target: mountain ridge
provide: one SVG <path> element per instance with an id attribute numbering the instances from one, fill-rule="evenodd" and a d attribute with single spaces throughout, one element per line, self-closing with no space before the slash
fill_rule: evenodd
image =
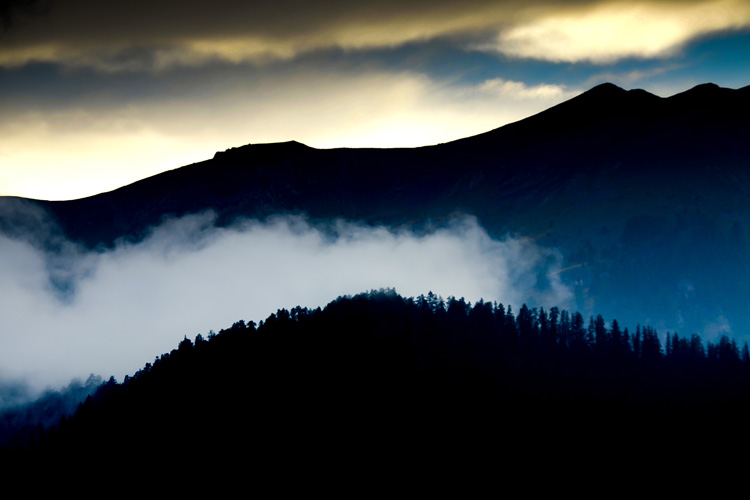
<path id="1" fill-rule="evenodd" d="M 329 473 L 332 455 L 337 473 L 348 468 L 380 471 L 381 464 L 401 460 L 411 475 L 415 466 L 450 464 L 451 472 L 468 461 L 488 460 L 481 450 L 501 449 L 505 455 L 522 456 L 521 469 L 538 459 L 538 450 L 547 447 L 562 458 L 554 464 L 572 463 L 579 473 L 580 463 L 561 459 L 572 449 L 591 449 L 603 467 L 632 465 L 632 456 L 621 452 L 629 446 L 640 449 L 655 442 L 678 456 L 685 452 L 677 445 L 688 439 L 691 449 L 709 455 L 716 444 L 737 442 L 713 439 L 695 439 L 696 425 L 711 429 L 741 424 L 750 400 L 750 351 L 726 337 L 704 346 L 699 336 L 667 338 L 664 350 L 653 328 L 623 329 L 615 319 L 608 326 L 600 315 L 587 327 L 583 316 L 552 308 L 549 312 L 521 307 L 517 314 L 500 304 L 480 301 L 471 306 L 462 299 L 443 299 L 431 293 L 407 299 L 388 289 L 340 297 L 321 308 L 280 309 L 258 325 L 240 320 L 227 329 L 184 340 L 118 384 L 113 377 L 82 403 L 74 417 L 63 419 L 55 430 L 29 426 L 17 440 L 19 450 L 9 449 L 6 457 L 27 468 L 26 459 L 46 459 L 59 468 L 71 451 L 104 458 L 98 462 L 110 469 L 113 462 L 158 464 L 202 457 L 233 457 L 237 449 L 252 450 L 242 460 L 248 470 L 282 484 L 291 469 L 317 477 Z M 405 444 L 414 449 L 403 456 L 391 454 Z M 290 449 L 305 459 L 290 463 Z M 669 422 L 668 432 L 653 422 Z"/>
<path id="2" fill-rule="evenodd" d="M 526 119 L 474 136 L 420 148 L 364 149 L 350 148 L 316 149 L 295 141 L 246 145 L 216 153 L 214 158 L 162 173 L 109 192 L 77 200 L 54 202 L 16 199 L 48 213 L 63 235 L 90 248 L 111 247 L 121 238 L 137 242 L 165 218 L 211 210 L 217 213 L 216 224 L 225 227 L 238 218 L 264 219 L 279 214 L 303 214 L 314 223 L 337 218 L 390 227 L 409 227 L 422 232 L 454 213 L 472 214 L 495 239 L 511 234 L 536 238 L 539 245 L 558 248 L 565 256 L 566 282 L 576 290 L 578 310 L 594 310 L 632 322 L 651 316 L 662 327 L 700 329 L 689 317 L 730 316 L 736 327 L 750 326 L 743 304 L 750 299 L 750 249 L 743 235 L 750 226 L 750 140 L 750 86 L 734 90 L 707 83 L 664 99 L 639 89 L 625 90 L 612 84 L 602 84 L 576 97 Z M 0 231 L 25 224 L 7 216 L 12 199 L 0 197 Z M 617 307 L 632 307 L 633 317 L 624 317 Z M 699 290 L 686 299 L 684 287 Z M 37 216 L 28 218 L 27 224 L 36 224 Z"/>

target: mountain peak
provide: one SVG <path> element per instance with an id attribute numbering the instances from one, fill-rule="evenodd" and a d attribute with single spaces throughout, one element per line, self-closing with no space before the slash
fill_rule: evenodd
<path id="1" fill-rule="evenodd" d="M 594 87 L 582 94 L 582 96 L 594 96 L 598 99 L 612 100 L 625 98 L 632 99 L 648 99 L 659 98 L 643 89 L 637 89 L 627 90 L 609 82 L 605 82 Z"/>
<path id="2" fill-rule="evenodd" d="M 601 93 L 605 92 L 610 93 L 621 93 L 626 92 L 624 89 L 610 82 L 605 82 L 595 86 L 585 93 Z"/>
<path id="3" fill-rule="evenodd" d="M 577 96 L 537 115 L 538 117 L 564 116 L 566 121 L 575 120 L 586 122 L 599 119 L 605 116 L 612 116 L 622 113 L 631 115 L 634 110 L 651 106 L 653 100 L 659 100 L 660 98 L 641 89 L 631 90 L 626 90 L 612 83 L 607 82 L 600 84 Z"/>
<path id="4" fill-rule="evenodd" d="M 690 101 L 692 104 L 720 99 L 728 98 L 735 95 L 736 91 L 732 89 L 721 87 L 714 83 L 705 83 L 697 85 L 686 91 L 673 95 L 670 99 L 681 102 L 686 101 Z"/>
<path id="5" fill-rule="evenodd" d="M 607 82 L 598 85 L 572 99 L 568 102 L 574 103 L 597 109 L 601 106 L 605 106 L 610 109 L 624 106 L 629 109 L 632 105 L 649 104 L 656 100 L 660 100 L 659 97 L 642 89 L 638 89 L 626 90 L 612 83 Z"/>
<path id="6" fill-rule="evenodd" d="M 713 91 L 717 89 L 722 89 L 716 84 L 711 82 L 707 82 L 707 83 L 697 85 L 688 91 L 689 92 L 693 92 L 697 91 L 700 92 Z"/>
<path id="7" fill-rule="evenodd" d="M 282 150 L 291 151 L 309 150 L 313 148 L 297 141 L 293 140 L 283 142 L 269 143 L 247 144 L 243 146 L 230 148 L 224 151 L 215 152 L 214 159 L 221 158 L 226 158 L 230 156 L 235 156 L 248 153 L 252 150 L 256 150 L 261 149 L 265 151 L 272 150 L 277 152 Z"/>

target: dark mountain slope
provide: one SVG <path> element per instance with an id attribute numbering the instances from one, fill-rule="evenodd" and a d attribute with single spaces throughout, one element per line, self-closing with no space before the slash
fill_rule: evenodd
<path id="1" fill-rule="evenodd" d="M 708 83 L 668 98 L 660 98 L 642 90 L 627 91 L 605 83 L 546 111 L 487 133 L 441 145 L 409 149 L 315 149 L 295 142 L 244 146 L 216 154 L 213 159 L 166 172 L 119 189 L 85 199 L 62 202 L 32 202 L 50 212 L 66 235 L 89 246 L 110 245 L 119 237 L 137 238 L 167 215 L 180 215 L 210 209 L 217 211 L 219 224 L 227 224 L 237 217 L 262 217 L 282 213 L 304 213 L 316 221 L 337 217 L 393 226 L 408 224 L 424 229 L 455 212 L 473 213 L 491 234 L 498 237 L 508 232 L 538 238 L 538 243 L 559 248 L 574 269 L 564 275 L 566 282 L 577 287 L 577 308 L 613 314 L 633 310 L 625 319 L 651 318 L 654 324 L 699 331 L 704 326 L 696 318 L 728 318 L 735 326 L 750 330 L 744 306 L 750 298 L 750 274 L 744 230 L 750 226 L 750 139 L 750 87 L 732 91 Z M 8 218 L 0 218 L 0 227 L 9 227 Z"/>
<path id="2" fill-rule="evenodd" d="M 569 101 L 527 119 L 484 134 L 437 146 L 409 149 L 314 149 L 295 142 L 251 145 L 218 153 L 213 159 L 160 174 L 108 193 L 69 202 L 39 202 L 54 214 L 69 236 L 93 246 L 100 243 L 110 244 L 118 237 L 137 234 L 166 214 L 179 215 L 211 208 L 217 210 L 226 222 L 237 215 L 256 217 L 283 212 L 305 212 L 314 218 L 340 217 L 398 224 L 430 216 L 442 216 L 457 210 L 495 215 L 488 228 L 494 231 L 524 231 L 516 212 L 527 212 L 549 197 L 564 198 L 559 191 L 575 191 L 579 180 L 585 180 L 596 191 L 596 181 L 611 189 L 624 180 L 630 189 L 641 180 L 655 190 L 685 192 L 684 185 L 674 186 L 674 175 L 694 176 L 693 188 L 707 189 L 705 169 L 720 169 L 717 181 L 723 189 L 734 182 L 750 153 L 747 133 L 750 128 L 750 88 L 730 90 L 707 84 L 664 100 L 643 91 L 627 91 L 605 83 Z M 512 211 L 514 221 L 502 220 L 508 208 L 520 203 L 524 207 Z M 535 231 L 540 224 L 520 218 Z"/>
<path id="3" fill-rule="evenodd" d="M 481 135 L 437 146 L 409 149 L 313 149 L 296 142 L 250 145 L 218 153 L 213 159 L 169 171 L 105 194 L 67 202 L 39 202 L 55 215 L 69 236 L 93 246 L 127 235 L 136 235 L 168 213 L 177 215 L 213 208 L 227 220 L 239 215 L 255 217 L 282 212 L 305 212 L 314 218 L 340 217 L 398 224 L 427 216 L 442 216 L 458 209 L 474 213 L 503 214 L 508 207 L 523 202 L 525 212 L 560 189 L 573 190 L 578 179 L 600 177 L 604 184 L 616 184 L 623 176 L 629 185 L 644 176 L 659 189 L 670 190 L 670 175 L 701 175 L 701 167 L 717 166 L 732 173 L 750 155 L 746 133 L 749 129 L 750 89 L 730 90 L 707 84 L 664 100 L 640 90 L 627 91 L 605 83 L 569 101 L 527 119 Z M 495 220 L 487 226 L 493 231 L 524 230 L 517 222 Z M 501 199 L 507 206 L 496 206 Z"/>
<path id="4" fill-rule="evenodd" d="M 361 476 L 387 481 L 398 470 L 412 477 L 426 468 L 447 468 L 453 473 L 480 466 L 493 470 L 493 475 L 579 474 L 585 464 L 586 472 L 620 474 L 624 465 L 662 468 L 665 460 L 697 459 L 730 446 L 742 446 L 747 437 L 709 439 L 716 431 L 741 425 L 750 403 L 750 353 L 726 339 L 706 349 L 699 339 L 671 338 L 663 352 L 655 330 L 644 328 L 631 335 L 614 321 L 609 329 L 600 315 L 587 329 L 581 314 L 521 308 L 516 316 L 502 306 L 481 302 L 472 306 L 454 298 L 445 303 L 433 294 L 407 300 L 388 290 L 338 299 L 321 310 L 280 310 L 258 326 L 240 322 L 214 336 L 186 339 L 119 385 L 112 379 L 82 405 L 76 415 L 31 444 L 29 457 L 60 467 L 73 451 L 111 469 L 123 464 L 144 469 L 172 463 L 181 468 L 202 460 L 240 467 L 243 481 L 301 482 L 334 475 L 337 481 L 355 481 Z"/>

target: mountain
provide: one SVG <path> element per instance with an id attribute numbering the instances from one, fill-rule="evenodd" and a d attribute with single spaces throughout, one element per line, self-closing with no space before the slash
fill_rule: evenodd
<path id="1" fill-rule="evenodd" d="M 172 170 L 106 193 L 78 200 L 55 202 L 0 197 L 0 229 L 11 234 L 24 233 L 42 217 L 30 207 L 52 216 L 55 232 L 40 233 L 40 243 L 53 247 L 61 234 L 88 247 L 111 246 L 119 238 L 137 240 L 167 215 L 178 216 L 210 209 L 218 213 L 218 224 L 228 224 L 238 217 L 264 218 L 279 213 L 305 213 L 313 222 L 339 218 L 427 231 L 455 213 L 472 213 L 494 238 L 508 233 L 535 238 L 540 245 L 558 248 L 565 257 L 564 281 L 575 288 L 577 310 L 620 317 L 625 323 L 647 320 L 655 326 L 710 335 L 731 328 L 736 333 L 750 332 L 750 316 L 744 311 L 750 296 L 750 251 L 743 231 L 750 226 L 750 178 L 750 87 L 733 90 L 707 83 L 665 99 L 641 90 L 626 90 L 604 83 L 568 101 L 526 119 L 482 134 L 435 146 L 393 149 L 315 149 L 299 143 L 252 144 L 217 153 L 213 159 Z"/>
<path id="2" fill-rule="evenodd" d="M 0 456 L 22 470 L 48 464 L 56 471 L 82 467 L 75 457 L 97 457 L 86 466 L 94 478 L 125 470 L 135 479 L 150 470 L 162 470 L 165 465 L 184 470 L 201 460 L 200 474 L 186 478 L 187 485 L 239 479 L 245 484 L 308 488 L 322 480 L 355 487 L 401 479 L 401 474 L 425 487 L 424 477 L 443 470 L 449 476 L 487 470 L 494 482 L 500 473 L 531 480 L 543 477 L 557 486 L 557 479 L 608 475 L 638 481 L 648 470 L 663 471 L 665 465 L 722 456 L 746 443 L 744 434 L 724 431 L 742 426 L 750 400 L 750 352 L 725 338 L 715 345 L 673 335 L 662 352 L 656 330 L 641 327 L 630 334 L 613 320 L 609 329 L 600 315 L 587 329 L 583 317 L 553 308 L 547 313 L 522 307 L 516 315 L 501 305 L 479 302 L 471 306 L 460 299 L 443 300 L 433 294 L 405 300 L 390 289 L 337 299 L 322 309 L 282 309 L 257 325 L 240 321 L 216 334 L 185 340 L 119 384 L 112 378 L 55 429 L 38 429 L 28 446 L 0 451 Z"/>

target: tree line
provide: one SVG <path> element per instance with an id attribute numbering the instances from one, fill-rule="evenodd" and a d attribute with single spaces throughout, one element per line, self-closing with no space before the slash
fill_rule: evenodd
<path id="1" fill-rule="evenodd" d="M 132 459 L 168 449 L 170 456 L 221 456 L 231 449 L 254 450 L 247 459 L 261 469 L 293 449 L 308 461 L 321 447 L 359 456 L 362 450 L 386 450 L 403 442 L 415 443 L 421 451 L 455 449 L 477 440 L 502 441 L 505 447 L 524 454 L 531 444 L 596 445 L 602 432 L 622 444 L 661 433 L 654 421 L 670 421 L 670 437 L 681 436 L 700 420 L 702 426 L 741 418 L 750 406 L 750 358 L 747 348 L 724 336 L 716 343 L 669 333 L 663 345 L 654 327 L 638 325 L 633 332 L 599 316 L 585 320 L 580 313 L 523 306 L 515 314 L 510 306 L 482 301 L 473 304 L 453 297 L 444 299 L 432 293 L 408 299 L 389 289 L 339 298 L 323 308 L 280 310 L 259 323 L 239 321 L 227 329 L 183 339 L 173 351 L 162 354 L 120 383 L 111 378 L 81 404 L 74 416 L 63 418 L 55 428 L 38 430 L 24 449 L 4 453 L 56 461 L 73 449 L 90 453 Z"/>

